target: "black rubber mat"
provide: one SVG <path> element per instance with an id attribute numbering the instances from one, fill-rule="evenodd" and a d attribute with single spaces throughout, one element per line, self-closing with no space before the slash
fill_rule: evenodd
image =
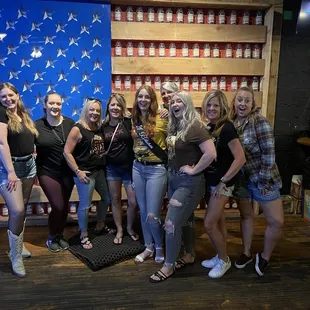
<path id="1" fill-rule="evenodd" d="M 78 258 L 93 271 L 95 271 L 132 258 L 143 251 L 145 247 L 141 243 L 140 241 L 134 241 L 128 236 L 123 236 L 123 243 L 119 245 L 115 245 L 113 242 L 115 235 L 111 234 L 106 234 L 97 236 L 89 234 L 90 239 L 93 245 L 93 248 L 88 250 L 83 248 L 80 244 L 79 233 L 69 239 L 70 249 L 69 247 L 70 252 Z"/>

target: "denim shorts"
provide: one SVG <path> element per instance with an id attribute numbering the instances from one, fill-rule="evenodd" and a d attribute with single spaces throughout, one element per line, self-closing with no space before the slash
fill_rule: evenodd
<path id="1" fill-rule="evenodd" d="M 36 176 L 36 165 L 34 156 L 32 155 L 28 160 L 22 161 L 18 161 L 19 157 L 12 157 L 12 160 L 14 168 L 16 174 L 19 179 L 28 178 L 32 178 Z"/>
<path id="2" fill-rule="evenodd" d="M 107 181 L 121 181 L 124 183 L 122 184 L 128 185 L 132 183 L 132 167 L 128 167 L 124 168 L 122 167 L 118 167 L 114 165 L 107 165 L 106 170 L 106 177 Z"/>
<path id="3" fill-rule="evenodd" d="M 242 182 L 237 185 L 233 193 L 234 197 L 241 199 L 248 199 L 253 200 L 259 203 L 269 202 L 277 200 L 281 197 L 279 189 L 275 186 L 264 195 L 261 192 L 253 183 L 243 184 Z"/>
<path id="4" fill-rule="evenodd" d="M 234 185 L 228 187 L 226 187 L 221 190 L 220 194 L 224 196 L 231 197 L 233 197 Z M 210 186 L 211 193 L 215 188 L 216 186 Z"/>

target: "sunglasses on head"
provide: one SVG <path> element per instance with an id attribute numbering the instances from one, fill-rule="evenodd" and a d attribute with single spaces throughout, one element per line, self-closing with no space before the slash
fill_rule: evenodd
<path id="1" fill-rule="evenodd" d="M 90 98 L 86 98 L 87 101 L 96 101 L 100 103 L 101 105 L 102 103 L 102 101 L 100 99 L 91 97 Z"/>

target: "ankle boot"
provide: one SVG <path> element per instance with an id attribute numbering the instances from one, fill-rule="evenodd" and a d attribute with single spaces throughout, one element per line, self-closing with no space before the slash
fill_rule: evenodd
<path id="1" fill-rule="evenodd" d="M 14 275 L 21 278 L 26 276 L 25 268 L 24 267 L 22 255 L 23 243 L 23 230 L 19 236 L 15 235 L 9 230 L 8 229 L 8 233 L 10 248 L 10 258 L 12 265 L 12 271 Z"/>
<path id="2" fill-rule="evenodd" d="M 22 257 L 25 258 L 30 258 L 32 254 L 31 253 L 25 246 L 23 242 Z M 25 218 L 24 225 L 23 231 L 24 231 L 27 218 L 26 220 Z"/>

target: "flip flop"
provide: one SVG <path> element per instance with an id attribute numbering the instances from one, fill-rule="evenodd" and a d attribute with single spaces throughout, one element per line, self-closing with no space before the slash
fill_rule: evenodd
<path id="1" fill-rule="evenodd" d="M 157 283 L 165 281 L 169 278 L 173 276 L 174 274 L 174 270 L 171 275 L 168 276 L 160 270 L 156 272 L 149 278 L 149 281 L 152 283 Z M 152 276 L 157 276 L 158 278 L 157 280 L 153 279 Z"/>
<path id="2" fill-rule="evenodd" d="M 118 245 L 122 244 L 123 240 L 123 237 L 115 237 L 113 241 L 114 244 L 117 245 Z"/>
<path id="3" fill-rule="evenodd" d="M 139 236 L 137 233 L 129 234 L 128 232 L 128 234 L 132 241 L 138 241 L 140 237 Z"/>

